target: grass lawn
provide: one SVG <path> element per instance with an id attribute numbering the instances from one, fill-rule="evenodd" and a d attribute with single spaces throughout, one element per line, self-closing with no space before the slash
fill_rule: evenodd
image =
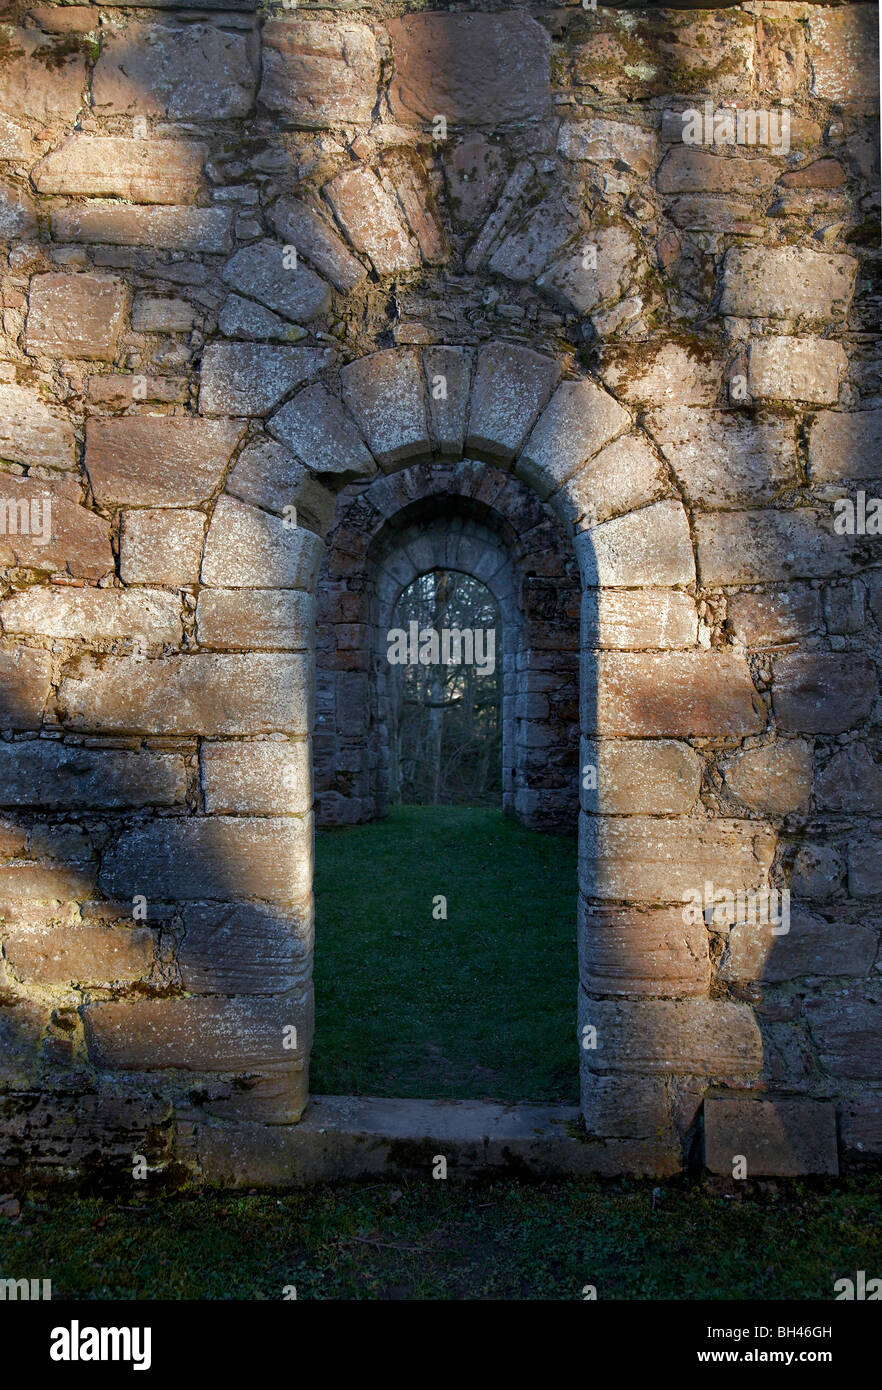
<path id="1" fill-rule="evenodd" d="M 397 807 L 385 820 L 358 827 L 318 832 L 316 848 L 316 1029 L 310 1088 L 316 1094 L 578 1102 L 576 911 L 576 840 L 528 831 L 493 808 Z M 447 921 L 432 918 L 435 895 L 447 897 Z"/>
<path id="2" fill-rule="evenodd" d="M 599 1299 L 833 1299 L 833 1280 L 858 1271 L 882 1275 L 882 1214 L 879 1179 L 854 1178 L 816 1185 L 770 1184 L 750 1197 L 722 1197 L 680 1182 L 662 1187 L 639 1181 L 604 1183 L 582 1180 L 555 1184 L 422 1182 L 317 1188 L 286 1194 L 143 1197 L 127 1204 L 55 1195 L 24 1202 L 18 1224 L 0 1220 L 0 1275 L 51 1277 L 55 1298 L 281 1299 L 285 1285 L 295 1284 L 298 1299 L 580 1299 L 583 1285 L 594 1284 Z"/>

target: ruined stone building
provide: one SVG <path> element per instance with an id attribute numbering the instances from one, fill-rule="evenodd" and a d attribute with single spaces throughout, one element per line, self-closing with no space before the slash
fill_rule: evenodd
<path id="1" fill-rule="evenodd" d="M 572 1067 L 580 1067 L 584 1133 L 560 1160 L 603 1173 L 671 1174 L 698 1162 L 720 1173 L 828 1172 L 882 1154 L 881 759 L 882 433 L 877 6 L 868 3 L 614 4 L 345 0 L 256 7 L 252 0 L 59 4 L 6 0 L 0 33 L 0 1164 L 12 1174 L 126 1173 L 132 1155 L 215 1182 L 289 1181 L 295 1175 L 312 1037 L 312 820 L 347 825 L 382 814 L 387 801 L 383 679 L 376 642 L 398 593 L 416 576 L 447 565 L 487 582 L 504 617 L 504 806 L 529 826 L 579 825 L 579 1002 Z M 789 892 L 789 922 L 760 910 Z"/>

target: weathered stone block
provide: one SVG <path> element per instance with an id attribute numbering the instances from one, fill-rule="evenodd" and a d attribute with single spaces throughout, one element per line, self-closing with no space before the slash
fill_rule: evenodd
<path id="1" fill-rule="evenodd" d="M 309 1048 L 313 1024 L 311 995 L 306 990 L 292 995 L 170 999 L 92 1003 L 83 1010 L 86 1038 L 90 1058 L 96 1066 L 142 1070 L 177 1068 L 195 1072 L 262 1073 L 269 1069 L 290 1073 L 299 1069 Z M 291 1025 L 297 1027 L 298 1049 L 283 1047 L 284 1030 Z"/>
<path id="2" fill-rule="evenodd" d="M 9 730 L 35 729 L 40 726 L 50 686 L 51 660 L 49 653 L 42 650 L 15 647 L 0 651 L 0 729 Z"/>
<path id="3" fill-rule="evenodd" d="M 182 637 L 180 601 L 178 596 L 160 591 L 137 588 L 129 590 L 107 589 L 49 589 L 33 587 L 0 602 L 0 624 L 5 632 L 31 633 L 48 637 L 79 638 L 86 641 L 102 637 L 136 638 L 146 643 L 164 643 L 179 645 Z"/>
<path id="4" fill-rule="evenodd" d="M 758 247 L 730 248 L 726 255 L 723 270 L 723 289 L 720 312 L 740 317 L 779 318 L 829 321 L 842 316 L 848 307 L 854 290 L 857 262 L 853 256 L 820 252 L 797 246 L 778 248 Z"/>
<path id="5" fill-rule="evenodd" d="M 819 630 L 821 623 L 820 596 L 818 591 L 802 586 L 795 586 L 791 589 L 775 592 L 734 594 L 728 599 L 728 621 L 736 637 L 746 646 L 757 648 L 785 644 L 802 635 Z"/>
<path id="6" fill-rule="evenodd" d="M 283 112 L 306 126 L 322 127 L 338 123 L 370 124 L 378 93 L 380 57 L 376 40 L 369 26 L 346 19 L 330 23 L 297 17 L 269 20 L 263 27 L 263 73 L 259 96 L 260 102 L 270 110 Z"/>
<path id="7" fill-rule="evenodd" d="M 344 481 L 376 472 L 376 464 L 352 418 L 340 402 L 321 385 L 316 384 L 300 392 L 277 412 L 268 423 L 267 428 L 272 435 L 293 451 L 297 458 L 313 472 L 332 474 Z M 402 411 L 407 411 L 406 395 L 402 403 Z"/>
<path id="8" fill-rule="evenodd" d="M 829 1075 L 877 1082 L 882 1068 L 882 1005 L 876 1001 L 860 998 L 849 992 L 806 1001 L 805 1008 L 811 1034 L 819 1053 L 822 1067 Z"/>
<path id="9" fill-rule="evenodd" d="M 28 466 L 41 466 L 71 471 L 75 466 L 75 433 L 68 417 L 58 408 L 48 403 L 39 392 L 30 388 L 4 382 L 0 386 L 0 457 Z"/>
<path id="10" fill-rule="evenodd" d="M 796 434 L 794 420 L 773 416 L 747 416 L 734 411 L 703 410 L 693 405 L 676 405 L 652 412 L 647 416 L 646 425 L 675 472 L 688 500 L 699 503 L 705 508 L 738 506 L 772 499 L 785 488 L 795 486 L 797 479 Z"/>
<path id="11" fill-rule="evenodd" d="M 183 801 L 186 789 L 186 772 L 183 759 L 178 755 L 143 750 L 138 752 L 77 747 L 53 740 L 40 739 L 0 744 L 0 803 L 6 806 L 97 807 L 115 808 L 148 805 L 172 805 Z"/>
<path id="12" fill-rule="evenodd" d="M 340 374 L 345 402 L 358 424 L 372 452 L 382 465 L 390 465 L 415 456 L 429 453 L 431 449 L 425 405 L 421 367 L 417 353 L 407 349 L 396 349 L 377 352 L 353 362 L 342 369 Z"/>
<path id="13" fill-rule="evenodd" d="M 477 450 L 494 461 L 511 462 L 518 453 L 525 439 L 548 400 L 560 377 L 559 363 L 526 348 L 504 344 L 494 344 L 479 350 L 465 447 Z"/>
<path id="14" fill-rule="evenodd" d="M 127 657 L 106 657 L 100 665 L 88 660 L 62 680 L 59 701 L 63 719 L 72 729 L 111 732 L 224 735 L 282 732 L 304 735 L 310 728 L 312 699 L 308 657 L 302 654 L 196 654 L 145 661 Z M 48 657 L 44 668 L 48 687 Z M 11 726 L 1 718 L 0 727 Z"/>
<path id="15" fill-rule="evenodd" d="M 695 567 L 688 521 L 682 503 L 670 498 L 577 533 L 575 546 L 585 587 L 689 584 L 695 580 Z"/>
<path id="16" fill-rule="evenodd" d="M 114 357 L 122 324 L 125 295 L 124 286 L 118 278 L 104 275 L 54 273 L 33 277 L 29 294 L 25 341 L 28 353 L 98 360 Z"/>
<path id="17" fill-rule="evenodd" d="M 314 641 L 313 631 L 315 603 L 313 597 L 300 589 L 222 589 L 204 589 L 200 593 L 196 611 L 198 640 L 203 647 L 219 649 L 262 650 L 312 650 Z"/>
<path id="18" fill-rule="evenodd" d="M 685 893 L 702 892 L 707 881 L 733 892 L 762 886 L 775 846 L 775 834 L 759 823 L 731 820 L 706 821 L 691 816 L 673 820 L 644 816 L 604 817 L 582 813 L 579 818 L 580 890 L 586 898 L 655 903 L 683 903 Z"/>
<path id="19" fill-rule="evenodd" d="M 299 253 L 340 291 L 352 291 L 368 274 L 362 264 L 350 253 L 341 239 L 318 212 L 307 203 L 293 198 L 281 198 L 274 204 L 271 214 L 272 223 L 277 233 L 286 245 L 293 245 Z"/>
<path id="20" fill-rule="evenodd" d="M 750 1178 L 769 1176 L 792 1177 L 810 1174 L 838 1174 L 838 1163 L 835 1106 L 830 1103 L 799 1099 L 764 1100 L 738 1097 L 710 1097 L 704 1102 L 705 1164 L 711 1172 L 732 1178 L 737 1158 L 746 1161 L 746 1173 L 739 1167 L 739 1176 Z"/>
<path id="21" fill-rule="evenodd" d="M 49 38 L 37 29 L 11 28 L 6 30 L 0 87 L 3 110 L 17 117 L 32 117 L 47 124 L 54 119 L 72 121 L 82 106 L 87 73 L 85 55 L 76 49 L 72 52 L 64 39 Z"/>
<path id="22" fill-rule="evenodd" d="M 0 183 L 0 241 L 7 242 L 18 240 L 37 240 L 38 228 L 35 206 L 32 199 L 12 184 Z"/>
<path id="23" fill-rule="evenodd" d="M 302 991 L 309 981 L 312 932 L 311 914 L 257 904 L 195 904 L 184 908 L 185 936 L 178 953 L 178 962 L 183 986 L 190 994 L 265 995 Z"/>
<path id="24" fill-rule="evenodd" d="M 148 246 L 159 250 L 219 253 L 229 248 L 233 210 L 224 207 L 198 208 L 154 206 L 141 207 L 107 204 L 51 209 L 50 217 L 53 237 L 58 242 L 93 243 L 127 246 Z"/>
<path id="25" fill-rule="evenodd" d="M 851 539 L 833 534 L 830 516 L 810 508 L 788 511 L 768 508 L 763 510 L 728 512 L 712 515 L 697 513 L 693 520 L 697 544 L 699 574 L 704 585 L 735 585 L 840 575 L 850 566 Z"/>
<path id="26" fill-rule="evenodd" d="M 812 782 L 812 751 L 809 744 L 799 739 L 782 741 L 762 747 L 743 750 L 723 766 L 726 784 L 738 800 L 750 810 L 783 816 L 808 806 Z"/>
<path id="27" fill-rule="evenodd" d="M 612 908 L 591 909 L 580 901 L 579 923 L 580 937 L 580 977 L 583 989 L 590 995 L 635 995 L 678 998 L 707 995 L 710 980 L 710 967 L 707 932 L 704 926 L 686 926 L 678 909 L 641 910 Z"/>
<path id="28" fill-rule="evenodd" d="M 315 582 L 323 549 L 321 540 L 312 532 L 302 527 L 287 525 L 285 520 L 229 497 L 223 496 L 218 499 L 207 535 L 201 571 L 201 584 L 224 588 L 311 589 Z"/>
<path id="29" fill-rule="evenodd" d="M 602 589 L 584 591 L 581 612 L 583 650 L 599 649 L 642 650 L 649 648 L 665 649 L 692 648 L 697 641 L 698 619 L 694 600 L 688 594 L 671 589 L 619 590 Z"/>
<path id="30" fill-rule="evenodd" d="M 209 816 L 164 818 L 121 832 L 104 856 L 98 887 L 108 897 L 129 900 L 138 892 L 163 902 L 209 899 L 249 899 L 295 901 L 306 898 L 310 892 L 312 869 L 312 825 L 309 817 L 259 818 Z"/>
<path id="31" fill-rule="evenodd" d="M 856 897 L 875 897 L 882 896 L 882 867 L 878 850 L 878 840 L 874 838 L 853 840 L 848 849 L 848 880 L 849 892 Z"/>
<path id="32" fill-rule="evenodd" d="M 235 446 L 244 431 L 244 421 L 210 420 L 186 416 L 142 416 L 88 420 L 86 432 L 86 466 L 96 498 L 102 506 L 124 505 L 169 507 L 192 506 L 203 502 L 215 491 Z"/>
<path id="33" fill-rule="evenodd" d="M 125 511 L 122 515 L 120 538 L 120 575 L 124 583 L 187 586 L 197 583 L 201 563 L 206 519 L 203 511 L 158 509 Z"/>
<path id="34" fill-rule="evenodd" d="M 213 814 L 303 815 L 312 808 L 312 789 L 310 751 L 307 741 L 271 740 L 236 741 L 203 742 L 201 753 L 201 767 L 206 810 Z"/>
<path id="35" fill-rule="evenodd" d="M 597 730 L 601 736 L 686 737 L 742 735 L 760 732 L 765 723 L 765 711 L 754 687 L 746 661 L 724 652 L 605 653 L 599 654 L 582 676 L 583 730 Z"/>
<path id="36" fill-rule="evenodd" d="M 682 815 L 691 811 L 696 803 L 701 781 L 702 765 L 698 755 L 686 744 L 664 739 L 611 739 L 589 740 L 583 737 L 580 743 L 581 780 L 580 795 L 582 810 L 591 813 L 630 815 Z M 585 772 L 588 767 L 594 770 L 594 775 Z M 586 781 L 597 784 L 586 788 Z"/>
<path id="37" fill-rule="evenodd" d="M 533 429 L 515 465 L 518 476 L 531 485 L 541 498 L 546 498 L 612 439 L 630 427 L 631 421 L 628 413 L 615 399 L 588 379 L 580 381 L 566 381 L 560 384 Z"/>
<path id="38" fill-rule="evenodd" d="M 178 121 L 221 120 L 249 115 L 254 100 L 256 77 L 249 54 L 248 36 L 202 22 L 187 25 L 185 42 L 180 28 L 169 25 L 130 23 L 120 28 L 103 31 L 101 52 L 92 77 L 92 101 L 97 114 L 115 116 L 157 116 Z"/>
<path id="39" fill-rule="evenodd" d="M 581 989 L 579 997 L 579 1030 L 586 1024 L 597 1028 L 597 1049 L 585 1053 L 592 1071 L 655 1074 L 677 1073 L 740 1077 L 754 1074 L 762 1065 L 762 1039 L 751 1009 L 742 1004 L 718 1000 L 590 1001 Z"/>
<path id="40" fill-rule="evenodd" d="M 862 815 L 882 814 L 882 768 L 873 760 L 865 744 L 855 743 L 835 752 L 826 765 L 816 776 L 815 785 L 816 804 L 819 810 Z"/>
<path id="41" fill-rule="evenodd" d="M 813 483 L 836 482 L 852 479 L 872 479 L 882 476 L 882 409 L 849 412 L 823 411 L 817 414 L 811 427 L 809 439 L 809 475 Z"/>
<path id="42" fill-rule="evenodd" d="M 330 303 L 331 292 L 327 283 L 298 258 L 296 265 L 286 266 L 286 248 L 281 242 L 266 239 L 239 250 L 223 268 L 222 275 L 224 282 L 246 297 L 257 300 L 293 322 L 305 322 L 326 312 Z"/>
<path id="43" fill-rule="evenodd" d="M 157 140 L 76 134 L 40 161 L 30 173 L 34 186 L 40 193 L 97 197 L 117 197 L 144 204 L 183 204 L 193 198 L 199 188 L 202 167 L 207 156 L 207 147 L 200 142 L 171 139 Z"/>
<path id="44" fill-rule="evenodd" d="M 614 303 L 628 291 L 633 291 L 639 279 L 639 246 L 630 227 L 611 225 L 586 233 L 580 246 L 557 261 L 536 280 L 536 286 L 567 307 L 584 316 L 602 305 Z M 585 256 L 586 246 L 594 247 L 593 257 Z"/>
<path id="45" fill-rule="evenodd" d="M 703 348 L 693 343 L 673 340 L 657 345 L 610 345 L 603 350 L 601 378 L 617 398 L 649 406 L 682 407 L 715 404 L 720 391 L 725 363 L 710 347 Z"/>
<path id="46" fill-rule="evenodd" d="M 785 731 L 831 734 L 861 725 L 869 714 L 877 695 L 876 669 L 866 655 L 855 652 L 792 652 L 776 659 L 773 668 L 773 708 L 779 727 Z"/>
<path id="47" fill-rule="evenodd" d="M 869 927 L 836 921 L 830 922 L 801 908 L 791 910 L 789 931 L 776 934 L 773 926 L 750 922 L 734 924 L 729 931 L 719 970 L 720 978 L 725 981 L 760 981 L 768 983 L 780 983 L 807 977 L 865 977 L 871 971 L 877 948 L 876 933 Z"/>
<path id="48" fill-rule="evenodd" d="M 333 521 L 335 501 L 334 493 L 311 475 L 310 470 L 282 445 L 265 437 L 244 448 L 227 479 L 227 491 L 240 500 L 290 518 L 292 514 L 285 509 L 294 506 L 298 524 L 303 524 L 323 536 Z M 313 454 L 313 467 L 319 467 Z"/>
<path id="49" fill-rule="evenodd" d="M 828 339 L 810 338 L 773 337 L 753 341 L 748 350 L 748 391 L 756 398 L 824 404 L 834 404 L 838 399 L 840 386 L 848 367 L 848 359 L 842 344 Z"/>
<path id="50" fill-rule="evenodd" d="M 109 987 L 114 984 L 132 982 L 149 976 L 154 964 L 153 933 L 148 928 L 134 927 L 127 928 L 69 923 L 61 924 L 49 922 L 44 925 L 7 925 L 5 932 L 5 953 L 14 973 L 29 983 L 44 985 L 78 984 Z"/>
<path id="51" fill-rule="evenodd" d="M 80 484 L 72 479 L 51 481 L 35 476 L 24 478 L 5 472 L 0 478 L 0 565 L 17 566 L 47 572 L 65 572 L 80 578 L 100 579 L 113 570 L 109 521 L 80 506 Z"/>
<path id="52" fill-rule="evenodd" d="M 366 167 L 344 169 L 323 187 L 323 195 L 329 202 L 340 225 L 355 248 L 369 257 L 378 275 L 391 275 L 420 266 L 420 253 L 412 243 L 395 205 L 374 173 Z"/>
<path id="53" fill-rule="evenodd" d="M 450 124 L 492 126 L 507 121 L 535 120 L 548 111 L 550 102 L 550 40 L 546 31 L 527 14 L 519 12 L 488 14 L 445 14 L 436 12 L 401 16 L 387 22 L 396 66 L 388 99 L 396 119 L 405 124 L 431 123 L 437 113 L 444 114 Z"/>
<path id="54" fill-rule="evenodd" d="M 618 121 L 596 117 L 586 122 L 573 121 L 562 123 L 557 143 L 558 152 L 569 161 L 619 161 L 637 174 L 648 175 L 655 165 L 658 139 L 656 132 L 639 126 Z"/>
<path id="55" fill-rule="evenodd" d="M 812 94 L 820 99 L 863 110 L 874 108 L 879 97 L 876 76 L 879 66 L 878 29 L 875 6 L 868 4 L 853 4 L 840 9 L 822 8 L 811 12 L 809 18 L 809 47 L 812 69 Z"/>
<path id="56" fill-rule="evenodd" d="M 245 343 L 212 343 L 205 350 L 202 362 L 199 408 L 201 413 L 214 416 L 263 415 L 275 407 L 294 387 L 314 378 L 333 358 L 332 349 L 309 346 L 269 346 Z"/>
<path id="57" fill-rule="evenodd" d="M 662 194 L 683 193 L 752 193 L 770 190 L 781 171 L 772 160 L 756 157 L 746 158 L 740 153 L 728 156 L 713 154 L 705 150 L 680 144 L 671 149 L 665 156 L 657 174 L 657 187 Z"/>

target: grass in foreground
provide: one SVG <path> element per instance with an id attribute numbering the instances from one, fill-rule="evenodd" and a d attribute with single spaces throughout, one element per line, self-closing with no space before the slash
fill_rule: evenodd
<path id="1" fill-rule="evenodd" d="M 281 1299 L 285 1285 L 296 1285 L 298 1299 L 579 1299 L 584 1284 L 594 1284 L 600 1299 L 832 1299 L 834 1279 L 862 1270 L 882 1275 L 882 1186 L 878 1178 L 857 1178 L 823 1185 L 779 1184 L 738 1200 L 677 1183 L 663 1188 L 632 1180 L 606 1184 L 584 1180 L 556 1184 L 419 1182 L 314 1188 L 287 1194 L 146 1197 L 135 1206 L 56 1194 L 24 1203 L 19 1224 L 0 1221 L 0 1276 L 52 1278 L 54 1296 L 94 1299 Z"/>
<path id="2" fill-rule="evenodd" d="M 578 1053 L 576 1035 L 576 840 L 528 831 L 495 809 L 409 806 L 395 808 L 387 819 L 359 827 L 319 832 L 316 847 L 316 1032 L 311 1068 L 312 1093 L 572 1102 L 578 1101 Z M 447 897 L 447 921 L 432 918 L 435 895 Z"/>

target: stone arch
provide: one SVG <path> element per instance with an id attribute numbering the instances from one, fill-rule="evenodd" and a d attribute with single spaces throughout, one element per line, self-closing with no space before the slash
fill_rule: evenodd
<path id="1" fill-rule="evenodd" d="M 744 659 L 701 650 L 695 602 L 695 564 L 686 513 L 672 478 L 625 407 L 587 375 L 564 377 L 560 363 L 518 345 L 495 343 L 477 348 L 390 349 L 361 358 L 299 392 L 266 422 L 267 436 L 239 456 L 209 530 L 202 576 L 208 587 L 241 563 L 240 584 L 283 586 L 306 605 L 314 588 L 333 492 L 351 481 L 391 474 L 423 459 L 473 458 L 513 472 L 547 502 L 571 531 L 583 581 L 579 696 L 585 756 L 596 760 L 598 787 L 583 789 L 580 823 L 580 1027 L 598 1028 L 602 1049 L 580 1048 L 583 1108 L 589 1132 L 626 1145 L 619 1162 L 656 1171 L 679 1164 L 676 1125 L 693 1123 L 687 1102 L 678 1111 L 668 1079 L 753 1072 L 762 1060 L 759 1033 L 748 1006 L 710 998 L 708 940 L 704 929 L 684 935 L 678 902 L 683 888 L 715 874 L 718 882 L 759 883 L 769 867 L 771 842 L 757 826 L 690 818 L 697 799 L 700 759 L 682 740 L 699 734 L 756 732 L 763 724 L 758 699 Z M 291 679 L 304 711 L 295 728 L 306 743 L 310 730 L 311 653 L 304 649 Z M 639 1094 L 642 1114 L 663 1115 L 650 1138 L 635 1137 L 625 1112 Z M 298 1102 L 287 1111 L 295 1119 L 305 1104 L 309 1028 L 293 1070 L 299 1078 Z M 290 528 L 249 503 L 283 510 L 293 497 L 303 524 Z M 206 586 L 198 604 L 211 601 Z"/>
<path id="2" fill-rule="evenodd" d="M 317 824 L 350 824 L 385 813 L 389 731 L 383 705 L 385 665 L 377 645 L 398 594 L 428 568 L 458 569 L 487 584 L 500 606 L 504 649 L 503 806 L 531 827 L 572 831 L 578 812 L 575 733 L 578 721 L 578 585 L 572 544 L 558 520 L 525 483 L 494 466 L 464 460 L 459 463 L 423 463 L 343 490 L 320 573 L 317 660 L 316 804 Z M 338 531 L 345 538 L 338 549 L 334 541 Z"/>

